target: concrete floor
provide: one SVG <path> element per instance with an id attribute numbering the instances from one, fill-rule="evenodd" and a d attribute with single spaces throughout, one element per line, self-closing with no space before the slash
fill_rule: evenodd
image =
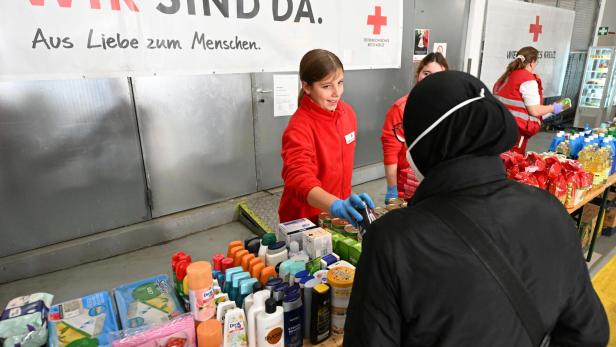
<path id="1" fill-rule="evenodd" d="M 171 274 L 170 263 L 171 255 L 178 251 L 184 251 L 191 255 L 195 260 L 210 260 L 213 254 L 226 251 L 226 245 L 230 240 L 245 239 L 253 234 L 237 221 L 225 225 L 201 232 L 163 244 L 102 260 L 47 274 L 0 285 L 0 309 L 4 308 L 7 302 L 14 297 L 37 292 L 47 292 L 55 295 L 54 303 L 58 303 L 102 290 L 110 290 L 122 284 L 160 274 Z M 591 270 L 594 273 L 616 253 L 616 236 L 608 237 L 602 236 L 598 238 Z M 355 186 L 353 190 L 357 193 L 366 192 L 371 195 L 377 205 L 382 205 L 385 195 L 385 179 L 380 179 Z M 540 152 L 545 151 L 553 135 L 549 134 L 538 134 L 529 145 L 529 150 L 534 150 Z"/>

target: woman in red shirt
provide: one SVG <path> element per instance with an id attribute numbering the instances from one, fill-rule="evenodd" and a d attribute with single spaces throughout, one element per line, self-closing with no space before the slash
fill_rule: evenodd
<path id="1" fill-rule="evenodd" d="M 367 207 L 374 208 L 374 204 L 366 192 L 359 195 L 352 194 L 351 187 L 357 126 L 354 110 L 342 100 L 344 71 L 343 65 L 337 56 L 327 50 L 315 49 L 305 54 L 300 63 L 299 71 L 301 86 L 298 109 L 291 118 L 282 138 L 282 151 L 284 188 L 279 208 L 279 220 L 283 222 L 305 217 L 316 221 L 318 214 L 322 211 L 327 211 L 333 216 L 345 219 L 354 224 L 363 220 L 357 209 Z"/>
<path id="2" fill-rule="evenodd" d="M 402 124 L 405 107 L 408 95 L 405 95 L 396 101 L 387 112 L 382 130 L 382 134 L 381 138 L 383 150 L 384 162 L 387 185 L 387 190 L 385 198 L 385 203 L 394 198 L 410 199 L 414 193 L 418 183 L 412 170 L 406 158 L 406 148 Z M 448 63 L 444 56 L 440 53 L 431 53 L 422 59 L 418 66 L 415 77 L 417 83 L 432 73 L 448 70 Z"/>

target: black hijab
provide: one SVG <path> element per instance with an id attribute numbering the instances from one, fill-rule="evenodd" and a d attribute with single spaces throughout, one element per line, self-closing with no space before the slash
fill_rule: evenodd
<path id="1" fill-rule="evenodd" d="M 445 71 L 428 76 L 414 87 L 409 96 L 405 108 L 403 123 L 407 146 L 411 145 L 415 139 L 450 109 L 467 100 L 480 96 L 482 88 L 485 97 L 464 106 L 453 113 L 422 138 L 411 150 L 412 159 L 423 175 L 427 176 L 430 170 L 441 162 L 467 155 L 485 156 L 497 155 L 510 149 L 518 138 L 517 126 L 511 113 L 495 98 L 481 81 L 471 75 L 457 71 Z"/>

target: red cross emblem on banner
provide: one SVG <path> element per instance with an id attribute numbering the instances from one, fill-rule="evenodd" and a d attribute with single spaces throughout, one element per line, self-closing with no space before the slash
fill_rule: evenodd
<path id="1" fill-rule="evenodd" d="M 533 42 L 538 42 L 540 32 L 541 34 L 542 32 L 542 25 L 539 24 L 540 18 L 540 16 L 536 16 L 536 21 L 534 24 L 530 24 L 529 33 L 532 33 L 533 35 Z"/>
<path id="2" fill-rule="evenodd" d="M 368 17 L 367 24 L 369 25 L 373 25 L 373 34 L 376 35 L 380 35 L 381 31 L 381 26 L 386 26 L 387 24 L 387 17 L 381 15 L 381 6 L 375 6 L 375 14 L 373 15 L 369 15 Z"/>

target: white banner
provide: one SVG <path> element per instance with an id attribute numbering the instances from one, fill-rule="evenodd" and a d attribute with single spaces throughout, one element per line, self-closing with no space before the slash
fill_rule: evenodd
<path id="1" fill-rule="evenodd" d="M 523 47 L 528 46 L 535 47 L 539 52 L 539 62 L 535 72 L 542 80 L 544 91 L 544 97 L 556 96 L 560 95 L 565 73 L 574 21 L 575 12 L 570 10 L 512 0 L 489 0 L 486 17 L 485 38 L 481 70 L 481 79 L 488 87 L 492 88 L 495 82 L 505 71 L 507 66 L 516 56 L 516 51 Z"/>
<path id="2" fill-rule="evenodd" d="M 0 79 L 35 79 L 173 74 L 271 72 L 280 71 L 297 71 L 301 57 L 310 49 L 321 48 L 328 49 L 338 55 L 348 69 L 399 68 L 401 63 L 403 5 L 401 0 L 183 0 L 0 0 Z"/>

